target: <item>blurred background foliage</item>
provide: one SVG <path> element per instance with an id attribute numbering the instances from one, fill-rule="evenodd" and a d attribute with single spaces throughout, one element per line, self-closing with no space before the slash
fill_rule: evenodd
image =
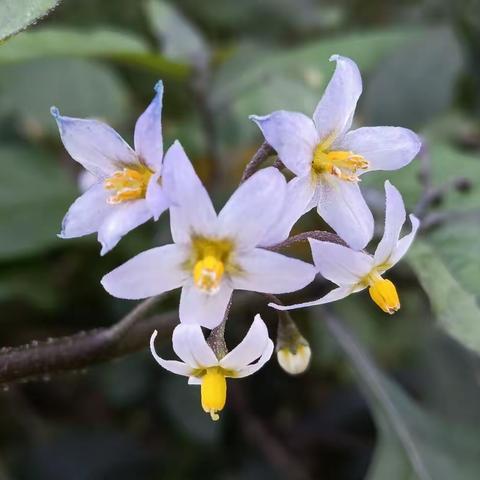
<path id="1" fill-rule="evenodd" d="M 0 0 L 0 127 L 0 325 L 2 345 L 15 345 L 114 323 L 132 304 L 110 298 L 99 285 L 100 276 L 133 255 L 169 239 L 168 216 L 131 232 L 112 253 L 101 259 L 95 237 L 61 242 L 56 236 L 64 213 L 79 191 L 79 167 L 66 155 L 48 109 L 55 104 L 65 115 L 102 118 L 131 140 L 134 122 L 153 96 L 153 86 L 160 77 L 165 81 L 164 133 L 166 146 L 179 137 L 220 206 L 239 180 L 243 167 L 263 139 L 247 116 L 286 108 L 311 113 L 334 69 L 327 59 L 334 53 L 350 56 L 359 64 L 365 83 L 356 119 L 357 125 L 399 125 L 416 129 L 426 141 L 422 157 L 403 170 L 387 174 L 403 194 L 409 209 L 414 209 L 422 195 L 421 165 L 430 164 L 433 188 L 460 176 L 468 180 L 437 197 L 429 216 L 432 225 L 419 238 L 408 257 L 392 273 L 402 298 L 402 311 L 388 319 L 362 293 L 332 305 L 331 309 L 294 312 L 303 332 L 313 346 L 312 366 L 302 377 L 288 377 L 273 360 L 257 375 L 231 386 L 228 405 L 220 422 L 214 423 L 200 410 L 198 389 L 159 369 L 145 351 L 87 371 L 6 386 L 0 394 L 0 479 L 65 480 L 210 478 L 214 479 L 437 480 L 474 480 L 480 477 L 480 361 L 480 218 L 480 3 L 476 0 L 362 0 L 212 0 L 204 1 L 62 0 Z M 276 317 L 254 296 L 230 319 L 228 338 L 233 345 L 246 330 L 255 313 L 262 311 L 274 337 Z M 384 173 L 370 174 L 362 185 L 382 232 Z M 322 227 L 317 216 L 308 214 L 295 231 Z M 310 299 L 328 287 L 320 283 L 306 289 Z M 175 308 L 175 293 L 162 308 Z M 295 253 L 307 255 L 300 246 Z"/>

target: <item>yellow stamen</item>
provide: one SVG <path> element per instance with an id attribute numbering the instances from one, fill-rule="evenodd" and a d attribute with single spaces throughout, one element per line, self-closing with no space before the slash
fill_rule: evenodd
<path id="1" fill-rule="evenodd" d="M 107 178 L 104 182 L 105 189 L 114 191 L 114 193 L 108 197 L 107 202 L 110 204 L 118 204 L 125 201 L 140 199 L 145 197 L 148 184 L 153 172 L 145 166 L 140 166 L 136 169 L 130 168 L 124 168 L 121 170 L 115 172 L 112 176 Z"/>
<path id="2" fill-rule="evenodd" d="M 383 278 L 376 272 L 368 277 L 369 286 L 369 293 L 373 301 L 386 313 L 393 314 L 400 309 L 400 301 L 394 284 L 389 280 Z"/>
<path id="3" fill-rule="evenodd" d="M 205 374 L 202 378 L 201 389 L 201 399 L 202 407 L 206 413 L 209 413 L 213 421 L 219 420 L 218 412 L 224 408 L 226 401 L 227 386 L 225 377 L 220 368 L 216 367 L 212 367 L 207 369 Z"/>
<path id="4" fill-rule="evenodd" d="M 317 146 L 314 152 L 312 163 L 312 172 L 316 175 L 328 173 L 335 176 L 343 180 L 351 182 L 356 182 L 360 181 L 356 171 L 368 169 L 369 163 L 363 156 L 355 154 L 350 151 L 325 151 L 323 144 Z"/>
<path id="5" fill-rule="evenodd" d="M 196 262 L 193 271 L 193 277 L 195 285 L 201 290 L 207 293 L 212 294 L 216 293 L 219 289 L 220 285 L 225 269 L 223 262 L 212 255 L 209 255 L 204 258 Z"/>

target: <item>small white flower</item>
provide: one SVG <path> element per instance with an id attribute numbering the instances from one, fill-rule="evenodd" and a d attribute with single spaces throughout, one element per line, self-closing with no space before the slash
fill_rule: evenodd
<path id="1" fill-rule="evenodd" d="M 216 327 L 222 320 L 234 289 L 273 293 L 286 293 L 301 289 L 312 281 L 315 275 L 315 268 L 308 263 L 257 247 L 280 215 L 286 190 L 286 181 L 282 174 L 273 167 L 262 169 L 254 174 L 237 189 L 217 216 L 208 194 L 195 172 L 181 145 L 176 141 L 166 154 L 163 174 L 171 202 L 170 211 L 171 233 L 175 243 L 145 251 L 111 272 L 102 279 L 102 284 L 109 293 L 119 298 L 138 299 L 153 296 L 183 286 L 180 301 L 180 321 L 184 323 L 194 323 L 210 328 Z"/>
<path id="2" fill-rule="evenodd" d="M 358 183 L 363 173 L 375 170 L 395 170 L 407 165 L 417 154 L 421 145 L 418 136 L 410 130 L 398 127 L 367 127 L 349 131 L 358 99 L 362 91 L 362 81 L 357 65 L 350 59 L 336 55 L 329 59 L 337 62 L 336 70 L 315 110 L 312 119 L 301 113 L 284 111 L 277 111 L 263 117 L 251 116 L 261 129 L 267 142 L 276 150 L 280 159 L 296 176 L 289 184 L 294 202 L 288 202 L 284 218 L 277 228 L 278 235 L 270 241 L 281 241 L 285 235 L 282 231 L 289 230 L 302 214 L 316 206 L 320 216 L 353 248 L 359 250 L 365 247 L 372 237 L 374 224 L 372 215 L 361 193 Z"/>
<path id="3" fill-rule="evenodd" d="M 225 407 L 227 388 L 226 378 L 241 378 L 252 374 L 259 370 L 271 357 L 273 350 L 273 343 L 269 338 L 267 328 L 260 315 L 256 315 L 255 319 L 246 335 L 240 344 L 219 360 L 206 341 L 200 326 L 180 324 L 174 330 L 172 340 L 174 351 L 182 361 L 170 360 L 164 360 L 156 353 L 154 343 L 158 331 L 152 334 L 150 344 L 152 354 L 156 360 L 162 367 L 171 372 L 189 377 L 189 384 L 201 384 L 201 401 L 204 411 L 210 414 L 213 420 L 218 420 L 218 413 Z"/>
<path id="4" fill-rule="evenodd" d="M 111 127 L 97 120 L 76 118 L 61 116 L 57 108 L 52 107 L 51 112 L 57 122 L 63 143 L 70 155 L 95 177 L 95 181 L 86 192 L 73 203 L 62 222 L 61 238 L 72 238 L 98 232 L 98 239 L 102 246 L 101 254 L 104 255 L 116 245 L 123 235 L 152 218 L 156 220 L 169 206 L 161 184 L 161 172 L 163 156 L 163 145 L 161 120 L 163 89 L 162 81 L 155 86 L 156 94 L 152 102 L 137 121 L 134 134 L 135 152 Z"/>
<path id="5" fill-rule="evenodd" d="M 385 185 L 386 197 L 386 210 L 384 234 L 373 256 L 361 251 L 356 251 L 344 246 L 328 242 L 309 239 L 315 266 L 322 276 L 339 286 L 320 299 L 314 301 L 288 306 L 269 304 L 278 310 L 287 310 L 329 303 L 346 297 L 352 293 L 368 288 L 372 299 L 385 313 L 394 314 L 401 306 L 395 286 L 390 280 L 385 279 L 381 276 L 402 258 L 409 248 L 419 227 L 419 220 L 413 215 L 409 216 L 412 226 L 412 231 L 399 240 L 400 233 L 406 218 L 404 203 L 398 190 L 387 181 Z"/>

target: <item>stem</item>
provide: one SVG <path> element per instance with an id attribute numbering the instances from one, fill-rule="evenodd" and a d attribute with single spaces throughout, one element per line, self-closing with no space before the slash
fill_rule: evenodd
<path id="1" fill-rule="evenodd" d="M 300 242 L 306 241 L 310 238 L 322 241 L 339 244 L 340 245 L 347 246 L 344 240 L 336 234 L 330 232 L 315 230 L 301 233 L 288 238 L 284 241 L 278 244 L 264 248 L 273 251 L 278 251 Z"/>
<path id="2" fill-rule="evenodd" d="M 259 148 L 252 158 L 246 166 L 243 173 L 240 183 L 242 183 L 254 174 L 258 169 L 261 164 L 269 157 L 275 154 L 275 150 L 265 141 Z"/>

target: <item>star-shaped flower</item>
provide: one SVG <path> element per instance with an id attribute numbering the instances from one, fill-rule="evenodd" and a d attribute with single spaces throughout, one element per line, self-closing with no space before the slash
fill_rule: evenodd
<path id="1" fill-rule="evenodd" d="M 303 203 L 296 213 L 297 219 L 305 212 L 316 206 L 319 214 L 352 248 L 360 250 L 372 239 L 374 223 L 372 215 L 363 197 L 358 184 L 361 175 L 371 170 L 395 170 L 407 165 L 417 154 L 421 145 L 418 135 L 407 129 L 398 127 L 367 127 L 349 131 L 358 99 L 362 91 L 362 81 L 357 65 L 350 59 L 335 55 L 329 59 L 337 62 L 336 70 L 315 110 L 312 119 L 301 113 L 284 111 L 277 111 L 263 117 L 251 116 L 261 129 L 267 142 L 276 150 L 280 159 L 296 176 L 290 188 L 296 190 L 296 198 L 301 198 Z"/>
<path id="2" fill-rule="evenodd" d="M 52 106 L 51 112 L 57 122 L 64 146 L 74 160 L 78 161 L 83 167 L 96 177 L 94 184 L 80 197 L 73 203 L 63 220 L 60 238 L 72 238 L 98 232 L 98 239 L 102 246 L 101 253 L 103 255 L 112 249 L 125 234 L 152 218 L 157 219 L 169 206 L 161 184 L 161 172 L 163 157 L 163 147 L 161 117 L 162 108 L 163 86 L 161 81 L 155 86 L 156 94 L 152 102 L 137 121 L 134 134 L 135 151 L 110 127 L 101 121 L 61 116 L 57 108 Z"/>
<path id="3" fill-rule="evenodd" d="M 217 216 L 208 194 L 195 172 L 181 145 L 176 141 L 166 154 L 163 174 L 171 202 L 170 211 L 171 231 L 174 243 L 143 252 L 108 274 L 101 281 L 108 292 L 119 298 L 138 299 L 153 296 L 183 286 L 180 301 L 180 321 L 186 323 L 195 323 L 210 328 L 216 327 L 222 320 L 234 289 L 273 293 L 286 293 L 301 289 L 312 281 L 315 275 L 315 268 L 308 263 L 257 247 L 280 215 L 286 190 L 286 181 L 282 174 L 273 167 L 266 168 L 255 173 L 237 189 Z"/>
<path id="4" fill-rule="evenodd" d="M 201 384 L 201 401 L 204 411 L 210 414 L 213 420 L 219 420 L 218 412 L 225 408 L 227 388 L 226 378 L 241 378 L 252 374 L 259 370 L 271 357 L 273 350 L 273 344 L 268 335 L 268 331 L 260 315 L 256 315 L 255 319 L 246 335 L 240 344 L 223 357 L 219 359 L 206 341 L 200 326 L 181 324 L 174 329 L 172 341 L 174 351 L 182 361 L 170 360 L 165 360 L 156 353 L 154 343 L 157 331 L 152 334 L 150 344 L 152 354 L 156 360 L 162 367 L 171 372 L 189 377 L 189 384 Z"/>
<path id="5" fill-rule="evenodd" d="M 277 305 L 272 303 L 268 305 L 280 310 L 287 310 L 329 303 L 346 297 L 351 294 L 368 288 L 372 299 L 385 313 L 394 314 L 400 307 L 400 302 L 395 286 L 390 280 L 382 278 L 383 274 L 392 267 L 405 255 L 414 239 L 419 226 L 419 220 L 413 215 L 409 216 L 412 226 L 412 231 L 399 240 L 400 233 L 406 218 L 404 203 L 398 190 L 387 181 L 385 185 L 386 197 L 386 210 L 384 234 L 373 256 L 361 251 L 356 251 L 344 246 L 328 242 L 309 239 L 315 266 L 322 276 L 339 286 L 320 299 L 314 301 L 288 306 Z"/>

